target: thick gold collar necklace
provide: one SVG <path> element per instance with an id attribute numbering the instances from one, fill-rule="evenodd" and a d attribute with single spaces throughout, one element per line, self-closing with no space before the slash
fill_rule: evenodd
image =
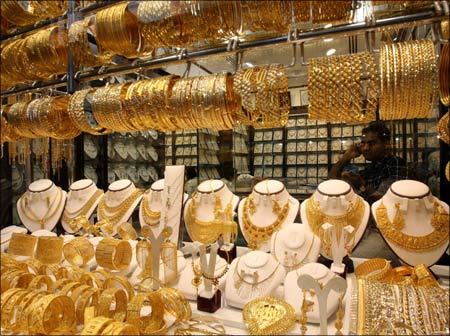
<path id="1" fill-rule="evenodd" d="M 435 230 L 427 235 L 421 236 L 414 236 L 403 233 L 400 228 L 396 228 L 389 218 L 386 206 L 385 206 L 382 200 L 376 211 L 376 219 L 377 225 L 384 238 L 401 247 L 408 250 L 417 252 L 431 250 L 438 247 L 448 240 L 449 234 L 449 215 L 438 202 L 434 202 L 434 212 L 430 222 Z M 403 218 L 403 215 L 399 209 L 397 214 Z"/>

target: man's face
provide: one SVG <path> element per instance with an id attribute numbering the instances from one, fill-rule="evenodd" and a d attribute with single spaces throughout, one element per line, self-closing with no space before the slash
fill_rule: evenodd
<path id="1" fill-rule="evenodd" d="M 385 157 L 386 151 L 386 143 L 377 136 L 377 133 L 372 132 L 368 132 L 363 134 L 361 140 L 361 152 L 366 160 L 371 161 L 378 161 Z"/>

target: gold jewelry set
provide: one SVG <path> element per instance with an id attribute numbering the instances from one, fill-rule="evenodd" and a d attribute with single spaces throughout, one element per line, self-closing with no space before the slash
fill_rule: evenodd
<path id="1" fill-rule="evenodd" d="M 274 239 L 272 253 L 273 257 L 285 268 L 287 272 L 295 270 L 299 268 L 305 264 L 309 262 L 310 257 L 310 253 L 314 244 L 315 238 L 316 238 L 315 234 L 312 234 L 312 239 L 308 249 L 306 250 L 306 254 L 301 259 L 299 256 L 300 252 L 291 252 L 290 256 L 289 253 L 285 248 L 284 253 L 284 257 L 281 262 L 281 258 L 277 257 L 277 251 L 276 246 L 277 246 L 276 242 L 278 237 L 279 232 L 276 232 Z"/>
<path id="2" fill-rule="evenodd" d="M 161 288 L 157 291 L 142 292 L 136 291 L 124 276 L 112 276 L 102 269 L 91 272 L 75 267 L 63 267 L 58 263 L 45 266 L 35 259 L 30 259 L 26 262 L 16 260 L 8 253 L 1 253 L 1 323 L 2 331 L 11 332 L 15 334 L 76 334 L 78 324 L 83 326 L 82 335 L 112 335 L 167 334 L 166 326 L 163 318 L 165 313 L 172 315 L 177 325 L 186 322 L 191 318 L 192 311 L 186 299 L 178 290 L 171 288 Z M 144 306 L 151 306 L 151 314 L 142 316 L 141 311 Z"/>
<path id="3" fill-rule="evenodd" d="M 449 304 L 448 292 L 444 289 L 438 286 L 407 284 L 392 284 L 364 279 L 358 279 L 357 286 L 357 297 L 356 299 L 357 319 L 354 324 L 356 333 L 360 335 L 383 334 L 411 335 L 420 334 L 443 334 L 448 327 L 449 320 L 448 313 L 450 307 Z"/>
<path id="4" fill-rule="evenodd" d="M 310 119 L 322 120 L 326 121 L 363 122 L 374 120 L 378 103 L 379 81 L 377 71 L 376 63 L 373 55 L 367 52 L 353 54 L 316 58 L 312 59 L 308 71 L 308 92 L 309 102 L 308 113 Z"/>
<path id="5" fill-rule="evenodd" d="M 230 236 L 231 234 L 230 242 L 234 243 L 234 242 L 237 237 L 237 224 L 233 218 L 234 216 L 232 206 L 233 195 L 230 199 L 224 210 L 222 207 L 222 199 L 213 192 L 211 194 L 214 200 L 214 209 L 213 211 L 214 219 L 209 221 L 199 220 L 197 217 L 197 211 L 199 200 L 197 200 L 199 193 L 195 191 L 192 196 L 190 201 L 187 205 L 185 222 L 189 235 L 193 241 L 197 241 L 206 244 L 211 244 L 218 240 L 220 236 Z"/>
<path id="6" fill-rule="evenodd" d="M 66 206 L 63 212 L 62 216 L 62 220 L 67 223 L 72 231 L 76 232 L 83 228 L 86 230 L 89 225 L 89 220 L 87 216 L 88 212 L 90 211 L 97 200 L 102 196 L 104 192 L 98 188 L 94 193 L 78 210 L 74 211 L 69 211 Z"/>
<path id="7" fill-rule="evenodd" d="M 422 118 L 427 118 L 430 114 L 435 103 L 435 97 L 437 89 L 437 63 L 434 44 L 432 40 L 424 39 L 398 43 L 384 44 L 381 47 L 380 60 L 380 79 L 381 83 L 380 100 L 380 118 L 386 120 Z"/>
<path id="8" fill-rule="evenodd" d="M 243 223 L 243 227 L 242 228 L 248 242 L 248 246 L 253 249 L 257 249 L 260 245 L 269 240 L 274 232 L 280 230 L 286 218 L 289 213 L 289 198 L 286 202 L 282 207 L 278 206 L 274 206 L 272 210 L 276 214 L 277 218 L 270 224 L 265 226 L 259 226 L 254 224 L 251 217 L 255 210 L 253 197 L 251 194 L 244 200 L 243 211 L 243 215 L 242 219 Z M 276 203 L 274 200 L 274 204 Z"/>
<path id="9" fill-rule="evenodd" d="M 417 252 L 428 251 L 437 248 L 449 240 L 449 215 L 438 201 L 435 201 L 433 214 L 430 220 L 430 224 L 434 229 L 431 233 L 421 236 L 410 235 L 402 232 L 404 225 L 404 216 L 399 205 L 396 205 L 396 211 L 393 221 L 390 220 L 387 209 L 382 200 L 375 212 L 377 225 L 383 237 L 389 242 L 409 251 Z"/>
<path id="10" fill-rule="evenodd" d="M 348 253 L 352 252 L 355 242 L 355 236 L 361 223 L 365 210 L 365 206 L 361 197 L 357 196 L 355 202 L 350 202 L 345 214 L 341 215 L 328 215 L 323 212 L 320 207 L 320 203 L 314 199 L 314 195 L 306 201 L 306 216 L 309 226 L 314 234 L 319 237 L 322 243 L 322 251 L 327 256 L 332 256 L 331 245 L 331 238 L 330 233 L 325 232 L 322 226 L 325 222 L 333 225 L 335 232 L 338 243 L 344 234 L 344 226 L 351 225 L 355 230 L 345 238 L 345 247 Z"/>

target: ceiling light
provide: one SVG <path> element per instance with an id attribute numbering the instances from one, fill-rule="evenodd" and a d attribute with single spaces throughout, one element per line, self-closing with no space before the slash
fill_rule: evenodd
<path id="1" fill-rule="evenodd" d="M 330 42 L 334 40 L 333 38 L 327 38 L 323 40 L 325 41 L 323 42 Z"/>
<path id="2" fill-rule="evenodd" d="M 327 57 L 328 56 L 330 56 L 336 53 L 336 49 L 332 48 L 330 49 L 326 52 Z"/>
<path id="3" fill-rule="evenodd" d="M 324 27 L 325 29 L 328 28 L 332 27 L 332 25 L 330 22 L 328 25 L 327 23 Z"/>
<path id="4" fill-rule="evenodd" d="M 247 67 L 254 67 L 254 65 L 253 64 L 249 62 L 245 62 L 244 65 Z"/>

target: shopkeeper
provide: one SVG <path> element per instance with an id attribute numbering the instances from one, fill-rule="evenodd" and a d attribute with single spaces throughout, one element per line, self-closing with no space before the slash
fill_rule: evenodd
<path id="1" fill-rule="evenodd" d="M 392 183 L 398 180 L 406 178 L 406 163 L 404 159 L 395 156 L 391 153 L 390 136 L 390 131 L 382 121 L 373 121 L 367 127 L 362 130 L 361 144 L 352 144 L 346 151 L 336 164 L 332 168 L 329 173 L 329 178 L 339 178 L 345 180 L 351 184 L 355 190 L 371 204 L 381 198 L 386 192 Z M 350 164 L 351 160 L 360 156 L 363 155 L 366 160 L 371 162 L 363 170 L 355 171 Z"/>

